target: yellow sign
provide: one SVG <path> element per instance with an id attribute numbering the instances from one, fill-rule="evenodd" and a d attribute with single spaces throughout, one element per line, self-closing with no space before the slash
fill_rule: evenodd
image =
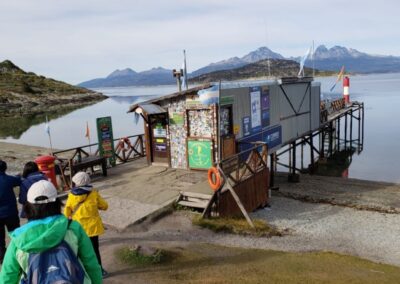
<path id="1" fill-rule="evenodd" d="M 239 134 L 240 128 L 240 126 L 238 125 L 234 125 L 234 133 L 235 135 Z"/>
<path id="2" fill-rule="evenodd" d="M 156 139 L 156 143 L 164 143 L 164 139 Z"/>

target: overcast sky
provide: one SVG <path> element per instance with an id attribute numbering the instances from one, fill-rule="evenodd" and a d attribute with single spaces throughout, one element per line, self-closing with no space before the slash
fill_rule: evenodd
<path id="1" fill-rule="evenodd" d="M 340 0 L 305 0 L 301 1 L 277 0 L 185 0 L 154 1 L 128 0 L 0 0 L 0 60 L 9 59 L 25 70 L 75 84 L 86 80 L 106 76 L 116 69 L 131 68 L 138 72 L 159 66 L 170 69 L 182 67 L 182 50 L 186 48 L 188 71 L 193 71 L 210 63 L 236 56 L 240 57 L 262 46 L 266 46 L 285 56 L 296 56 L 303 55 L 314 40 L 316 46 L 323 44 L 329 48 L 335 45 L 349 47 L 368 53 L 400 56 L 400 2 L 395 0 L 376 1 Z"/>

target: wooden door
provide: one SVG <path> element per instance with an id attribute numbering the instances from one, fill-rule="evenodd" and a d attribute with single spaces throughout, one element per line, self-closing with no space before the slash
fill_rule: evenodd
<path id="1" fill-rule="evenodd" d="M 161 114 L 156 114 L 149 116 L 150 125 L 151 147 L 151 152 L 152 156 L 151 159 L 152 163 L 156 163 L 169 164 L 169 149 L 167 141 L 167 137 L 168 133 L 167 128 L 168 122 L 166 112 Z"/>

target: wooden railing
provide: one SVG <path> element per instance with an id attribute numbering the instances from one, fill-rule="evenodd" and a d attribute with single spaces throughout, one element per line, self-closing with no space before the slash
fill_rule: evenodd
<path id="1" fill-rule="evenodd" d="M 107 175 L 107 168 L 113 165 L 107 163 L 106 159 L 99 156 L 98 142 L 86 145 L 54 152 L 53 154 L 56 159 L 56 166 L 57 172 L 63 181 L 65 189 L 71 188 L 71 181 L 72 177 L 76 171 L 91 168 L 93 173 L 97 172 L 101 170 L 103 175 Z M 115 152 L 115 156 L 117 161 L 116 165 L 128 162 L 146 156 L 145 147 L 144 134 L 140 134 L 116 139 L 113 140 Z"/>

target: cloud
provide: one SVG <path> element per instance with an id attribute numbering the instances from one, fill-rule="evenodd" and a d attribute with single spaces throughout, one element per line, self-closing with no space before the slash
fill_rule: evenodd
<path id="1" fill-rule="evenodd" d="M 128 67 L 141 71 L 157 66 L 172 68 L 180 67 L 182 60 L 182 50 L 187 49 L 189 71 L 194 70 L 210 63 L 234 56 L 241 56 L 261 46 L 266 46 L 286 56 L 296 56 L 304 53 L 314 39 L 316 44 L 343 45 L 371 53 L 400 55 L 398 39 L 400 34 L 397 28 L 400 21 L 396 14 L 400 5 L 395 1 L 385 1 L 385 5 L 375 1 L 319 1 L 313 0 L 295 1 L 283 0 L 215 1 L 207 0 L 183 1 L 179 0 L 161 1 L 150 0 L 146 1 L 112 1 L 100 0 L 96 1 L 26 0 L 24 1 L 3 1 L 0 6 L 2 13 L 0 20 L 0 32 L 3 44 L 0 50 L 0 59 L 10 58 L 18 65 L 30 71 L 74 83 L 97 77 L 104 77 L 115 69 Z"/>

